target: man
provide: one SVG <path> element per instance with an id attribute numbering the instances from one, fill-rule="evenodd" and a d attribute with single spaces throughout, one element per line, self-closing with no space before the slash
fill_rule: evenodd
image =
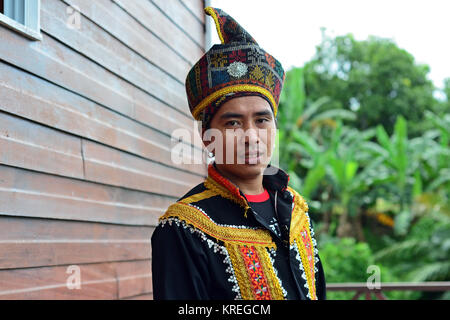
<path id="1" fill-rule="evenodd" d="M 152 249 L 153 287 L 155 299 L 251 299 L 325 299 L 325 281 L 322 266 L 319 258 L 306 202 L 297 192 L 288 186 L 289 176 L 283 171 L 270 165 L 274 144 L 277 109 L 285 74 L 281 64 L 273 57 L 260 48 L 256 41 L 231 17 L 221 10 L 209 7 L 204 11 L 214 19 L 222 44 L 213 46 L 190 71 L 185 82 L 189 104 L 194 118 L 203 124 L 203 142 L 215 157 L 215 161 L 208 166 L 208 176 L 204 182 L 196 186 L 166 210 L 152 236 Z"/>

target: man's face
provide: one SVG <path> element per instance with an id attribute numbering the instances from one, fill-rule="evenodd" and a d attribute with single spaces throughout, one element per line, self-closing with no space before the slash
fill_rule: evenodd
<path id="1" fill-rule="evenodd" d="M 223 104 L 211 120 L 210 128 L 203 136 L 203 140 L 209 151 L 214 153 L 217 167 L 221 170 L 233 176 L 241 178 L 248 178 L 262 174 L 264 170 L 270 162 L 275 141 L 276 129 L 274 116 L 271 108 L 268 102 L 264 99 L 258 96 L 245 96 L 232 99 Z"/>

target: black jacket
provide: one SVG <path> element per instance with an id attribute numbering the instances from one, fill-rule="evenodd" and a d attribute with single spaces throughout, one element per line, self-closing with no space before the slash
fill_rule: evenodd
<path id="1" fill-rule="evenodd" d="M 250 206 L 244 194 L 231 182 L 220 174 L 211 163 L 208 168 L 208 176 L 204 183 L 197 185 L 175 203 L 171 205 L 162 217 L 152 236 L 152 250 L 153 290 L 155 299 L 200 299 L 204 300 L 261 299 L 326 299 L 324 274 L 318 253 L 306 202 L 297 192 L 288 186 L 289 176 L 281 169 L 274 175 L 264 175 L 263 184 L 273 201 L 279 224 L 282 230 L 282 236 L 276 235 Z"/>

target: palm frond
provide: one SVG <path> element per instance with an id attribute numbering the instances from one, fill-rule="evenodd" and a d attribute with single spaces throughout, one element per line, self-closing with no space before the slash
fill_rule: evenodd
<path id="1" fill-rule="evenodd" d="M 302 116 L 306 121 L 306 119 L 310 119 L 312 116 L 314 114 L 319 111 L 322 106 L 331 101 L 331 99 L 330 98 L 325 96 L 318 99 L 312 103 L 308 105 L 308 106 L 304 111 L 302 115 Z"/>
<path id="2" fill-rule="evenodd" d="M 423 265 L 419 265 L 412 271 L 408 275 L 409 280 L 413 282 L 433 281 L 442 280 L 447 280 L 450 275 L 450 261 L 438 261 Z"/>
<path id="3" fill-rule="evenodd" d="M 379 251 L 374 254 L 375 261 L 392 260 L 392 261 L 396 260 L 409 259 L 420 254 L 420 253 L 425 252 L 429 248 L 428 243 L 417 239 L 410 239 L 412 240 L 407 240 L 397 243 Z"/>
<path id="4" fill-rule="evenodd" d="M 356 115 L 354 112 L 346 110 L 340 109 L 335 109 L 331 110 L 328 110 L 314 116 L 311 120 L 316 122 L 319 121 L 327 119 L 344 119 L 353 121 L 356 120 Z"/>
<path id="5" fill-rule="evenodd" d="M 450 181 L 450 169 L 444 168 L 445 169 L 441 169 L 437 178 L 432 181 L 426 188 L 426 192 L 430 192 L 434 190 L 440 186 Z"/>

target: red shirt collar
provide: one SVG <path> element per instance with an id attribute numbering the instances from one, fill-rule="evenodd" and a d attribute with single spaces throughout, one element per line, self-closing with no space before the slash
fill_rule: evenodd
<path id="1" fill-rule="evenodd" d="M 209 189 L 216 190 L 222 197 L 227 198 L 237 203 L 245 209 L 244 216 L 247 217 L 247 212 L 250 207 L 249 202 L 239 188 L 229 180 L 220 174 L 217 170 L 214 162 L 208 166 L 208 176 L 205 182 L 205 186 Z M 272 175 L 264 175 L 263 180 L 263 185 L 265 189 L 278 190 L 283 192 L 287 189 L 289 177 L 283 170 L 274 167 L 272 168 L 278 169 L 276 174 Z"/>
<path id="2" fill-rule="evenodd" d="M 287 188 L 289 180 L 289 175 L 281 169 L 268 165 L 273 168 L 278 169 L 277 173 L 273 175 L 264 175 L 263 180 L 263 185 L 265 190 L 268 189 L 283 191 Z M 221 175 L 215 166 L 215 162 L 208 165 L 208 176 L 223 187 L 225 188 L 235 196 L 239 198 L 242 198 L 243 193 L 241 193 L 238 187 L 228 179 Z"/>
<path id="3" fill-rule="evenodd" d="M 260 193 L 261 194 L 253 195 L 245 194 L 245 196 L 249 202 L 263 202 L 267 201 L 270 197 L 268 192 L 267 189 L 264 189 L 264 192 Z"/>

